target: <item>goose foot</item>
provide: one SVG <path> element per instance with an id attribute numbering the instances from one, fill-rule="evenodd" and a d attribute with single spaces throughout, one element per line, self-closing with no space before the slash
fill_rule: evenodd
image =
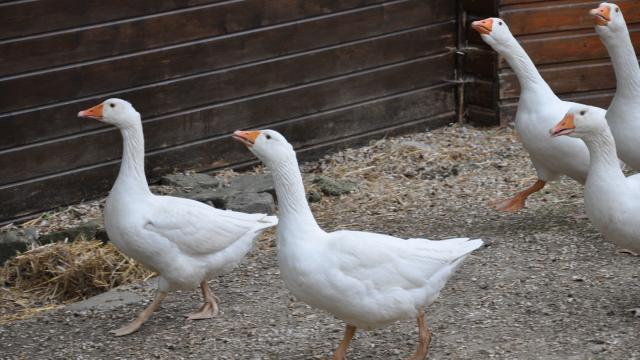
<path id="1" fill-rule="evenodd" d="M 151 317 L 152 313 L 158 309 L 163 299 L 167 296 L 167 292 L 159 292 L 156 297 L 153 301 L 148 307 L 144 309 L 136 319 L 130 323 L 116 330 L 112 330 L 111 333 L 118 337 L 128 335 L 135 332 Z"/>
<path id="2" fill-rule="evenodd" d="M 489 206 L 501 212 L 506 212 L 515 213 L 524 208 L 525 203 L 525 199 L 517 195 L 509 199 L 493 202 L 489 204 Z"/>
<path id="3" fill-rule="evenodd" d="M 348 346 L 356 331 L 356 327 L 351 325 L 347 325 L 343 339 L 339 346 L 336 350 L 333 355 L 333 360 L 347 360 L 346 355 Z"/>
<path id="4" fill-rule="evenodd" d="M 617 253 L 621 254 L 625 254 L 633 256 L 639 256 L 639 254 L 630 250 L 626 249 L 619 249 L 618 248 Z"/>
<path id="5" fill-rule="evenodd" d="M 419 332 L 419 339 L 416 351 L 410 359 L 411 360 L 424 360 L 427 358 L 429 346 L 431 341 L 431 332 L 426 325 L 424 319 L 424 308 L 420 307 L 418 314 L 417 321 Z"/>
<path id="6" fill-rule="evenodd" d="M 201 284 L 202 293 L 203 295 L 204 303 L 198 311 L 187 314 L 186 316 L 188 320 L 192 320 L 209 319 L 214 317 L 219 314 L 219 309 L 217 303 L 219 300 L 213 293 L 209 287 L 207 282 L 203 281 Z"/>
<path id="7" fill-rule="evenodd" d="M 630 309 L 626 311 L 633 313 L 634 317 L 639 318 L 640 318 L 640 308 L 632 308 L 634 309 Z"/>
<path id="8" fill-rule="evenodd" d="M 528 196 L 542 189 L 546 185 L 545 181 L 541 180 L 537 180 L 532 186 L 518 193 L 511 198 L 506 200 L 495 202 L 488 204 L 493 208 L 499 211 L 504 212 L 509 212 L 514 213 L 524 208 L 526 199 L 528 198 Z"/>

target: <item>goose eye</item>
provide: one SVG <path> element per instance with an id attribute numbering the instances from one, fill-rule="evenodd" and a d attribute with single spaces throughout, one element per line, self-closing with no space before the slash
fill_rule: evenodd
<path id="1" fill-rule="evenodd" d="M 111 103 L 109 104 L 111 108 L 113 108 L 117 105 L 113 104 L 115 103 Z"/>
<path id="2" fill-rule="evenodd" d="M 583 116 L 586 114 L 586 110 L 585 112 L 584 110 L 580 112 L 580 115 Z"/>
<path id="3" fill-rule="evenodd" d="M 620 9 L 616 7 L 615 10 L 617 14 L 620 10 Z"/>
<path id="4" fill-rule="evenodd" d="M 502 26 L 503 22 L 502 24 L 502 21 L 500 21 L 498 22 L 499 26 Z"/>
<path id="5" fill-rule="evenodd" d="M 267 139 L 271 139 L 271 135 L 268 135 L 267 133 L 266 137 Z"/>

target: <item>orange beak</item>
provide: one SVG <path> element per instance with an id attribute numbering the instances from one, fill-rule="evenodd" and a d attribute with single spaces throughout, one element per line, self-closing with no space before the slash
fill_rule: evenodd
<path id="1" fill-rule="evenodd" d="M 608 24 L 611 20 L 610 7 L 606 5 L 604 5 L 595 9 L 591 9 L 589 14 L 595 17 L 595 23 L 600 26 L 607 26 Z"/>
<path id="2" fill-rule="evenodd" d="M 242 131 L 238 130 L 234 132 L 232 138 L 244 144 L 249 147 L 253 146 L 257 137 L 261 134 L 259 130 L 251 131 Z"/>
<path id="3" fill-rule="evenodd" d="M 549 131 L 550 135 L 554 137 L 566 135 L 573 133 L 575 129 L 574 120 L 574 115 L 571 113 L 567 113 L 564 118 Z"/>
<path id="4" fill-rule="evenodd" d="M 478 32 L 478 33 L 487 35 L 491 33 L 492 32 L 493 20 L 492 18 L 487 18 L 487 19 L 475 21 L 472 24 L 472 28 Z"/>
<path id="5" fill-rule="evenodd" d="M 101 120 L 103 116 L 103 105 L 102 103 L 97 105 L 86 110 L 81 111 L 78 113 L 78 117 L 88 118 L 92 118 L 97 120 Z"/>

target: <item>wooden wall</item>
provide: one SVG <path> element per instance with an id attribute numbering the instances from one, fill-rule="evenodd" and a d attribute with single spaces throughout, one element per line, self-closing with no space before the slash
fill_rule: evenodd
<path id="1" fill-rule="evenodd" d="M 146 168 L 151 178 L 179 169 L 206 170 L 243 164 L 254 159 L 246 149 L 230 140 L 229 133 L 238 128 L 270 127 L 285 132 L 304 158 L 318 156 L 331 147 L 359 142 L 370 137 L 439 125 L 455 120 L 454 54 L 457 34 L 456 2 L 448 0 L 228 0 L 38 0 L 0 2 L 0 187 L 0 222 L 105 194 L 115 179 L 121 154 L 120 132 L 95 121 L 75 118 L 78 111 L 114 96 L 130 100 L 143 116 L 147 153 Z"/>
<path id="2" fill-rule="evenodd" d="M 615 90 L 615 79 L 608 54 L 594 29 L 593 19 L 588 12 L 599 5 L 600 1 L 568 0 L 464 0 L 469 15 L 467 23 L 481 17 L 496 16 L 502 18 L 533 60 L 543 77 L 561 98 L 607 108 Z M 507 63 L 499 56 L 489 57 L 490 50 L 472 29 L 467 29 L 466 35 L 470 52 L 468 61 L 474 65 L 474 69 L 481 68 L 487 70 L 478 76 L 472 76 L 468 88 L 478 90 L 474 93 L 480 95 L 480 100 L 470 100 L 470 105 L 480 102 L 480 108 L 483 112 L 474 111 L 474 106 L 469 108 L 468 116 L 471 121 L 486 123 L 489 117 L 494 116 L 500 119 L 500 123 L 505 124 L 514 119 L 520 89 L 517 79 Z M 614 1 L 622 10 L 629 27 L 636 49 L 640 51 L 640 1 L 634 0 Z M 487 77 L 492 71 L 496 75 Z M 492 99 L 486 96 L 493 93 Z"/>

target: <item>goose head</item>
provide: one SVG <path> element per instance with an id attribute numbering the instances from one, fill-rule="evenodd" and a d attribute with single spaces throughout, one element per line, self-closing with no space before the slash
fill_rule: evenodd
<path id="1" fill-rule="evenodd" d="M 475 21 L 471 24 L 472 28 L 478 32 L 486 43 L 496 50 L 506 47 L 514 38 L 506 23 L 501 18 L 487 18 L 487 19 Z"/>
<path id="2" fill-rule="evenodd" d="M 126 128 L 141 122 L 140 121 L 140 115 L 133 107 L 130 103 L 124 100 L 116 98 L 111 98 L 93 107 L 79 112 L 77 117 L 90 118 L 122 128 Z"/>
<path id="3" fill-rule="evenodd" d="M 264 163 L 268 166 L 272 167 L 282 163 L 291 161 L 291 159 L 295 159 L 295 152 L 291 144 L 287 141 L 285 137 L 276 131 L 272 130 L 265 130 L 243 131 L 234 131 L 233 138 L 247 146 L 250 151 Z"/>
<path id="4" fill-rule="evenodd" d="M 551 136 L 555 137 L 565 135 L 578 138 L 583 138 L 588 136 L 588 135 L 600 132 L 607 127 L 606 116 L 606 111 L 600 108 L 586 105 L 576 104 L 571 107 L 562 120 L 561 120 L 549 131 Z"/>
<path id="5" fill-rule="evenodd" d="M 604 2 L 597 8 L 590 10 L 590 13 L 594 18 L 596 26 L 595 27 L 599 35 L 604 36 L 610 36 L 616 33 L 624 32 L 627 28 L 621 9 L 615 4 Z"/>

